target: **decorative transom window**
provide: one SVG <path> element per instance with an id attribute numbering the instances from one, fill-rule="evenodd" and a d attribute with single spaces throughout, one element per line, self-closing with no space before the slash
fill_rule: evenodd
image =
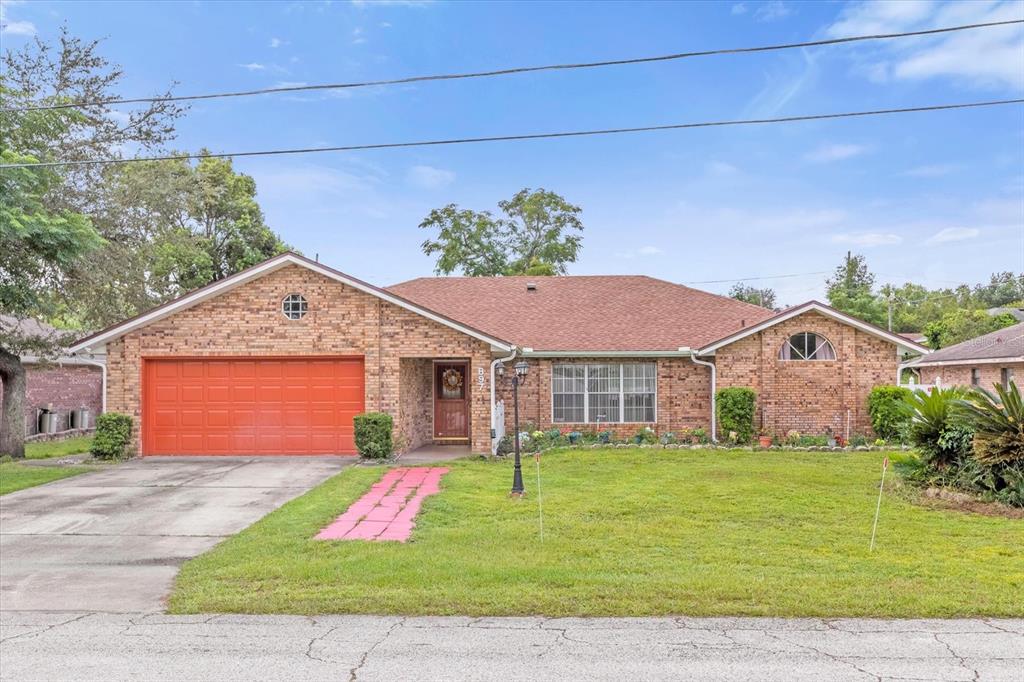
<path id="1" fill-rule="evenodd" d="M 306 299 L 301 294 L 290 294 L 282 300 L 282 311 L 285 317 L 292 320 L 298 320 L 306 315 L 308 307 Z"/>
<path id="2" fill-rule="evenodd" d="M 779 358 L 783 360 L 836 360 L 836 355 L 834 349 L 830 342 L 822 336 L 812 332 L 801 332 L 791 336 L 783 345 L 780 351 Z"/>
<path id="3" fill-rule="evenodd" d="M 552 377 L 552 418 L 555 423 L 620 423 L 627 422 L 648 423 L 656 421 L 656 365 L 652 363 L 615 364 L 576 364 L 554 365 Z"/>

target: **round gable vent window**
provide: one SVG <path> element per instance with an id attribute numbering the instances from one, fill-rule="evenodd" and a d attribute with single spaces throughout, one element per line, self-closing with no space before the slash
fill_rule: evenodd
<path id="1" fill-rule="evenodd" d="M 301 294 L 290 294 L 282 300 L 282 311 L 285 317 L 292 320 L 298 320 L 305 316 L 308 307 L 306 299 Z"/>

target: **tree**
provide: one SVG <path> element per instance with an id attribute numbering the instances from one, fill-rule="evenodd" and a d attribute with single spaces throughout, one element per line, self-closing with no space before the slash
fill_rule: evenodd
<path id="1" fill-rule="evenodd" d="M 15 320 L 0 319 L 0 382 L 3 386 L 3 402 L 0 408 L 0 453 L 17 458 L 24 458 L 24 430 L 25 370 L 19 356 L 29 354 L 45 357 L 55 355 L 66 341 L 64 337 L 35 334 L 17 319 L 44 316 L 46 296 L 65 285 L 67 272 L 86 254 L 100 246 L 102 241 L 86 216 L 66 210 L 57 212 L 46 210 L 42 198 L 61 178 L 48 168 L 30 168 L 5 169 L 0 175 L 0 309 Z M 0 143 L 0 157 L 4 164 L 37 163 L 36 159 L 7 148 L 8 140 L 5 134 Z M 60 125 L 60 115 L 32 117 L 32 124 Z M 4 131 L 11 118 L 5 116 Z"/>
<path id="2" fill-rule="evenodd" d="M 728 292 L 729 297 L 749 303 L 771 309 L 775 309 L 776 301 L 776 294 L 772 288 L 758 288 L 739 282 L 734 285 Z"/>
<path id="3" fill-rule="evenodd" d="M 256 198 L 256 186 L 253 177 L 233 171 L 231 159 L 203 158 L 194 164 L 184 160 L 141 162 L 110 167 L 102 178 L 108 187 L 104 224 L 124 238 L 106 248 L 107 255 L 116 256 L 122 265 L 118 271 L 78 269 L 78 292 L 105 292 L 104 296 L 82 296 L 74 308 L 62 313 L 93 326 L 102 326 L 138 313 L 213 281 L 218 280 L 287 250 L 288 246 L 267 226 Z"/>
<path id="4" fill-rule="evenodd" d="M 437 229 L 437 238 L 424 241 L 421 247 L 426 255 L 438 254 L 435 272 L 446 275 L 458 271 L 467 276 L 530 275 L 559 275 L 567 273 L 567 263 L 576 262 L 583 238 L 575 232 L 584 230 L 579 215 L 582 209 L 569 203 L 560 195 L 544 189 L 531 190 L 527 187 L 508 200 L 499 202 L 498 207 L 505 217 L 496 217 L 489 211 L 478 212 L 458 207 L 455 203 L 432 211 L 419 226 L 424 229 Z"/>
<path id="5" fill-rule="evenodd" d="M 983 307 L 987 308 L 1007 306 L 1014 303 L 1024 301 L 1024 274 L 1015 274 L 1011 272 L 992 273 L 989 285 L 975 285 L 974 290 L 974 296 Z"/>
<path id="6" fill-rule="evenodd" d="M 871 323 L 881 325 L 886 324 L 886 314 L 885 307 L 873 293 L 874 275 L 869 272 L 865 257 L 861 255 L 854 255 L 848 252 L 843 263 L 837 267 L 831 278 L 826 280 L 827 297 L 831 306 L 839 310 Z"/>
<path id="7" fill-rule="evenodd" d="M 988 314 L 985 310 L 974 310 L 958 309 L 944 315 L 938 322 L 932 322 L 925 326 L 924 331 L 929 346 L 933 349 L 939 349 L 1007 327 L 1018 322 L 1012 315 L 1005 313 L 993 316 Z"/>

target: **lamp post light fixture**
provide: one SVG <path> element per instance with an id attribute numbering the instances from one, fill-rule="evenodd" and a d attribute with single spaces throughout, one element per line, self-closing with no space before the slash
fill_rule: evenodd
<path id="1" fill-rule="evenodd" d="M 518 395 L 518 388 L 526 379 L 528 372 L 528 364 L 525 360 L 521 360 L 514 365 L 514 373 L 511 378 L 513 387 L 513 402 L 514 450 L 514 471 L 512 488 L 509 496 L 521 497 L 525 495 L 521 466 L 520 432 Z"/>

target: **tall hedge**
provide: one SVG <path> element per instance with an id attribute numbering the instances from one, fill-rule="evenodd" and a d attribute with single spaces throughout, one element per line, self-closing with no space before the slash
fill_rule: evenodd
<path id="1" fill-rule="evenodd" d="M 716 408 L 719 427 L 719 432 L 726 435 L 734 431 L 737 435 L 737 442 L 744 443 L 750 442 L 754 434 L 754 420 L 756 405 L 756 393 L 753 389 L 744 387 L 732 387 L 719 390 L 716 395 Z"/>
<path id="2" fill-rule="evenodd" d="M 356 415 L 354 419 L 355 445 L 361 456 L 371 459 L 380 459 L 389 457 L 393 451 L 392 431 L 393 420 L 390 414 L 379 412 L 373 412 Z"/>
<path id="3" fill-rule="evenodd" d="M 911 391 L 907 388 L 896 386 L 876 386 L 870 392 L 867 401 L 867 407 L 873 429 L 876 435 L 887 440 L 902 440 L 906 435 L 906 430 L 910 421 L 911 413 L 907 408 L 907 401 Z"/>

